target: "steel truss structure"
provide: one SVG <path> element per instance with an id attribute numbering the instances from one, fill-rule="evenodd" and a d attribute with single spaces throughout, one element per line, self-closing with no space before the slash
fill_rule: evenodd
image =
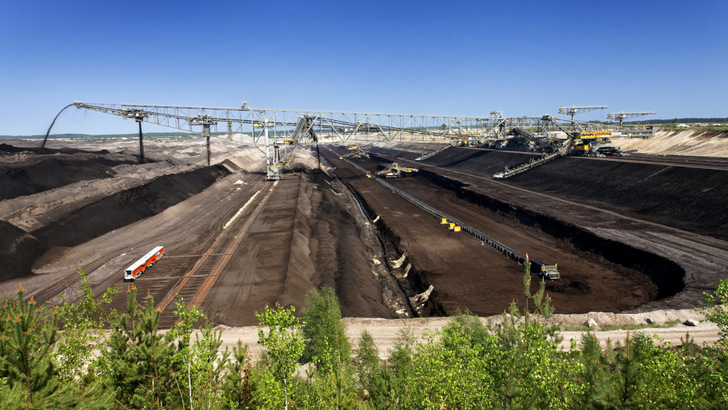
<path id="1" fill-rule="evenodd" d="M 507 132 L 514 128 L 544 128 L 543 117 L 503 117 L 496 113 L 488 117 L 476 117 L 346 112 L 258 109 L 253 109 L 244 104 L 242 108 L 223 108 L 122 104 L 94 104 L 74 102 L 77 107 L 180 130 L 205 135 L 209 132 L 218 135 L 238 135 L 249 138 L 254 145 L 261 144 L 266 129 L 270 138 L 283 142 L 287 140 L 300 144 L 324 142 L 336 143 L 397 142 L 439 142 L 455 140 L 476 140 L 504 138 Z M 566 124 L 570 129 L 578 124 L 578 129 L 603 129 L 602 124 L 581 123 L 576 120 L 549 118 Z M 227 132 L 217 132 L 220 124 L 227 125 Z"/>
<path id="2" fill-rule="evenodd" d="M 534 135 L 549 138 L 558 133 L 564 138 L 571 138 L 571 131 L 600 131 L 605 129 L 605 125 L 558 118 L 548 115 L 537 117 L 503 117 L 499 111 L 492 111 L 488 117 L 447 116 L 348 112 L 257 109 L 249 107 L 246 102 L 239 108 L 226 108 L 125 104 L 92 104 L 78 101 L 73 103 L 74 107 L 105 113 L 136 121 L 140 124 L 140 154 L 143 162 L 143 152 L 141 124 L 143 122 L 202 135 L 207 138 L 208 154 L 208 164 L 210 160 L 209 140 L 211 136 L 225 136 L 249 143 L 264 150 L 266 157 L 268 179 L 278 179 L 280 158 L 278 151 L 279 145 L 346 144 L 362 144 L 380 142 L 458 142 L 475 144 L 490 140 L 504 140 L 510 135 L 529 128 Z M 227 127 L 225 133 L 217 130 L 222 124 Z"/>

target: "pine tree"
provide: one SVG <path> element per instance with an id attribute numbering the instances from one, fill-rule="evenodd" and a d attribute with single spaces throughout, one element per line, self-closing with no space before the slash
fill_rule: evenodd
<path id="1" fill-rule="evenodd" d="M 53 314 L 44 317 L 32 297 L 26 303 L 23 289 L 19 285 L 14 302 L 6 299 L 0 330 L 0 356 L 2 360 L 2 367 L 0 373 L 9 380 L 11 384 L 20 383 L 23 387 L 22 391 L 29 408 L 33 403 L 35 394 L 46 395 L 52 395 L 59 387 L 59 382 L 54 376 L 56 372 L 51 357 L 54 345 L 57 340 L 57 316 Z"/>
<path id="2" fill-rule="evenodd" d="M 0 311 L 0 408 L 68 408 L 76 406 L 85 406 L 91 408 L 108 408 L 112 405 L 110 397 L 102 392 L 101 385 L 92 381 L 80 380 L 68 380 L 62 381 L 52 358 L 58 338 L 57 324 L 58 320 L 58 311 L 44 312 L 32 298 L 26 302 L 24 292 L 19 285 L 15 300 L 6 300 Z"/>
<path id="3" fill-rule="evenodd" d="M 249 352 L 249 346 L 239 340 L 233 349 L 232 358 L 226 365 L 226 371 L 223 382 L 223 394 L 226 400 L 226 407 L 236 409 L 244 409 L 249 407 L 252 402 L 253 387 L 251 377 L 251 356 Z"/>
<path id="4" fill-rule="evenodd" d="M 176 376 L 183 373 L 179 366 L 175 367 L 174 355 L 175 351 L 171 336 L 162 335 L 158 329 L 160 312 L 155 309 L 152 298 L 147 294 L 145 307 L 140 307 L 136 301 L 137 289 L 132 285 L 127 291 L 127 305 L 124 312 L 116 316 L 112 322 L 113 328 L 99 364 L 106 386 L 116 393 L 116 399 L 125 406 L 160 408 L 179 405 L 184 399 L 181 387 Z"/>

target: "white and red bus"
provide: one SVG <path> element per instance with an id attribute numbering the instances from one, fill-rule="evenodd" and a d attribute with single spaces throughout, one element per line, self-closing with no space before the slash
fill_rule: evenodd
<path id="1" fill-rule="evenodd" d="M 161 246 L 157 246 L 129 267 L 124 270 L 124 282 L 133 281 L 143 274 L 147 268 L 151 267 L 152 265 L 164 255 L 164 248 Z"/>

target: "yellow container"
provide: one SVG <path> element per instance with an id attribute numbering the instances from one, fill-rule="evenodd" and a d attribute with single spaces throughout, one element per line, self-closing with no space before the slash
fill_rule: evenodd
<path id="1" fill-rule="evenodd" d="M 451 223 L 453 222 L 449 223 L 449 229 L 452 230 L 454 229 L 455 225 L 455 223 Z"/>
<path id="2" fill-rule="evenodd" d="M 453 230 L 455 231 L 453 232 L 459 232 L 461 231 L 461 227 L 459 226 L 455 226 Z"/>
<path id="3" fill-rule="evenodd" d="M 446 225 L 444 224 L 448 224 L 448 222 L 446 218 L 442 218 L 441 220 L 441 224 Z"/>

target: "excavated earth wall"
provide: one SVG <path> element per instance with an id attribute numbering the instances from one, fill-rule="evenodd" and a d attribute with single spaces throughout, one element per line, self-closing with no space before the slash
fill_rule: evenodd
<path id="1" fill-rule="evenodd" d="M 535 222 L 546 232 L 559 236 L 571 231 L 571 241 L 577 248 L 592 248 L 609 260 L 620 261 L 650 275 L 660 287 L 659 299 L 643 308 L 688 307 L 702 303 L 702 292 L 713 290 L 718 281 L 725 277 L 723 271 L 728 253 L 727 239 L 728 218 L 723 209 L 728 193 L 727 172 L 720 167 L 650 163 L 626 160 L 565 157 L 504 181 L 492 180 L 493 173 L 525 162 L 539 154 L 463 148 L 451 148 L 420 163 L 421 174 L 431 164 L 435 173 L 448 174 L 450 181 L 439 181 L 442 185 L 478 202 L 513 214 L 528 225 L 536 213 L 546 215 L 548 219 Z M 411 152 L 401 153 L 389 146 L 380 152 L 391 157 L 410 158 Z M 549 217 L 563 223 L 554 225 L 548 222 Z M 468 181 L 469 185 L 464 185 L 459 181 Z M 531 191 L 536 195 L 524 195 Z"/>
<path id="2" fill-rule="evenodd" d="M 72 212 L 54 223 L 32 232 L 35 237 L 53 246 L 66 247 L 74 246 L 113 230 L 158 213 L 202 191 L 228 172 L 219 165 L 179 174 L 161 176 L 148 184 L 118 193 Z"/>
<path id="3" fill-rule="evenodd" d="M 728 213 L 723 212 L 728 194 L 728 171 L 669 165 L 614 161 L 579 157 L 564 157 L 505 180 L 508 184 L 609 210 L 633 217 L 726 240 L 728 239 Z M 463 148 L 451 148 L 423 162 L 423 163 L 488 178 L 507 167 L 513 167 L 539 155 L 539 154 Z M 386 150 L 387 155 L 398 154 L 398 151 Z M 413 156 L 410 152 L 402 156 Z"/>
<path id="4" fill-rule="evenodd" d="M 608 261 L 646 274 L 658 287 L 657 299 L 673 296 L 684 289 L 683 283 L 684 271 L 677 263 L 649 252 L 635 248 L 623 243 L 599 237 L 593 233 L 573 224 L 564 222 L 544 214 L 537 213 L 527 209 L 509 204 L 468 189 L 464 184 L 428 171 L 421 171 L 420 175 L 426 178 L 439 186 L 453 191 L 460 197 L 480 206 L 514 218 L 523 225 L 537 227 L 546 233 L 556 238 L 567 240 L 577 249 L 599 255 Z"/>
<path id="5" fill-rule="evenodd" d="M 315 285 L 327 285 L 336 290 L 344 316 L 376 317 L 394 317 L 391 307 L 393 302 L 385 289 L 392 285 L 388 282 L 386 268 L 378 259 L 379 255 L 374 252 L 379 246 L 375 235 L 368 223 L 357 209 L 351 207 L 352 201 L 349 193 L 340 181 L 333 179 L 321 172 L 313 171 L 309 176 L 310 182 L 303 196 L 311 199 L 311 210 L 306 219 L 310 236 L 309 243 L 316 274 Z"/>
<path id="6" fill-rule="evenodd" d="M 74 246 L 124 226 L 160 212 L 200 192 L 228 172 L 224 168 L 216 166 L 178 174 L 164 175 L 147 184 L 120 192 L 92 203 L 69 213 L 57 220 L 31 232 L 27 232 L 5 221 L 0 221 L 0 228 L 2 249 L 0 253 L 4 262 L 0 268 L 0 281 L 30 275 L 33 262 L 52 247 L 62 248 Z"/>

